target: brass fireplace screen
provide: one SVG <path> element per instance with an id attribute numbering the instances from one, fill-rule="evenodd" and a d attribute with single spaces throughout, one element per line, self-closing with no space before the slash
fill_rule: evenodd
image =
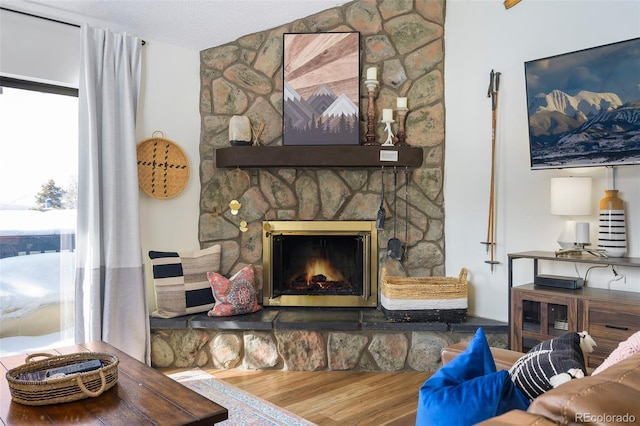
<path id="1" fill-rule="evenodd" d="M 263 302 L 264 306 L 357 307 L 375 307 L 377 303 L 377 230 L 373 221 L 268 221 L 263 223 L 263 271 L 264 275 Z"/>

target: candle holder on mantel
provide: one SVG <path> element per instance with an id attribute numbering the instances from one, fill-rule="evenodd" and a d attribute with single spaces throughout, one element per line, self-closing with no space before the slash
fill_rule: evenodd
<path id="1" fill-rule="evenodd" d="M 380 122 L 385 123 L 385 130 L 387 133 L 387 137 L 386 141 L 380 146 L 394 146 L 393 140 L 394 138 L 391 127 L 391 124 L 395 122 L 394 120 L 383 120 Z"/>
<path id="2" fill-rule="evenodd" d="M 408 110 L 408 108 L 404 107 L 397 107 L 396 111 L 398 118 L 398 130 L 396 136 L 397 140 L 396 141 L 396 146 L 407 146 L 410 144 L 406 143 L 405 125 L 405 121 Z"/>
<path id="3" fill-rule="evenodd" d="M 368 93 L 369 100 L 367 114 L 367 132 L 365 136 L 366 140 L 365 145 L 378 145 L 375 130 L 375 106 L 374 101 L 376 90 L 378 86 L 378 81 L 376 80 L 366 79 L 365 83 Z"/>

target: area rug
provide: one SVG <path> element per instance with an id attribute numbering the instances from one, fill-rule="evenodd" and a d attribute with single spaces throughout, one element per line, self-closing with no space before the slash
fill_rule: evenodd
<path id="1" fill-rule="evenodd" d="M 193 369 L 168 375 L 173 379 L 209 399 L 226 408 L 229 414 L 229 419 L 218 424 L 225 426 L 281 426 L 316 425 L 267 401 L 252 395 L 199 369 Z"/>

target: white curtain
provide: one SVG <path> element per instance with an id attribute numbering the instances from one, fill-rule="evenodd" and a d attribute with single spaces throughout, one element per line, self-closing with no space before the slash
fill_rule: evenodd
<path id="1" fill-rule="evenodd" d="M 139 195 L 137 171 L 135 129 L 141 70 L 141 39 L 83 25 L 81 29 L 81 65 L 79 95 L 79 163 L 76 285 L 76 342 L 105 341 L 143 362 L 149 363 L 149 326 L 139 228 Z"/>

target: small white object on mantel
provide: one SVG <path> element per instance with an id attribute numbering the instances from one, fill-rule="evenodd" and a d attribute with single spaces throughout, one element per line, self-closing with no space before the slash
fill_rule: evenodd
<path id="1" fill-rule="evenodd" d="M 399 154 L 398 156 L 398 151 L 394 150 L 382 149 L 380 151 L 380 156 L 379 160 L 381 161 L 390 162 L 398 162 Z"/>
<path id="2" fill-rule="evenodd" d="M 394 146 L 393 140 L 394 136 L 391 129 L 391 124 L 394 123 L 393 116 L 393 110 L 389 109 L 383 109 L 383 117 L 382 121 L 385 125 L 385 130 L 387 133 L 387 138 L 385 142 L 380 146 Z"/>
<path id="3" fill-rule="evenodd" d="M 229 122 L 229 142 L 233 145 L 250 145 L 252 142 L 252 132 L 250 120 L 247 116 L 233 115 Z"/>

